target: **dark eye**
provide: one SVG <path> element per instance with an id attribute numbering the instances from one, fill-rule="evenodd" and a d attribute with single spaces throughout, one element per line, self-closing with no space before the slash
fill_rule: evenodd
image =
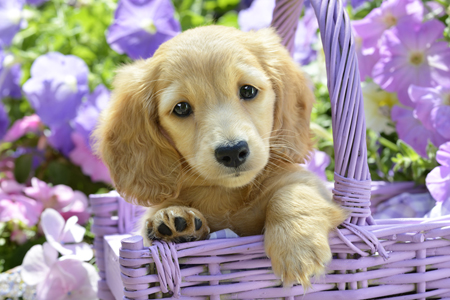
<path id="1" fill-rule="evenodd" d="M 173 110 L 173 111 L 177 116 L 182 117 L 186 117 L 188 116 L 192 113 L 192 109 L 189 103 L 185 102 L 181 102 L 177 104 L 176 104 Z"/>
<path id="2" fill-rule="evenodd" d="M 241 87 L 239 92 L 240 94 L 241 99 L 246 100 L 250 100 L 257 96 L 258 91 L 256 88 L 250 85 L 245 85 Z"/>

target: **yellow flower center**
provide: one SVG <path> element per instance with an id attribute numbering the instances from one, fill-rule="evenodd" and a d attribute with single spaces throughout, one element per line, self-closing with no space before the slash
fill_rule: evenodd
<path id="1" fill-rule="evenodd" d="M 146 18 L 148 19 L 143 19 L 140 23 L 140 27 L 146 31 L 151 34 L 155 34 L 157 32 L 157 28 L 154 23 L 152 19 L 150 18 Z"/>
<path id="2" fill-rule="evenodd" d="M 443 104 L 446 105 L 450 106 L 450 93 L 447 93 L 443 95 Z"/>
<path id="3" fill-rule="evenodd" d="M 392 15 L 393 14 L 388 13 L 383 17 L 383 21 L 387 26 L 389 28 L 396 25 L 397 23 L 397 18 Z"/>
<path id="4" fill-rule="evenodd" d="M 379 94 L 380 98 L 379 99 L 378 105 L 381 107 L 388 107 L 390 110 L 396 103 L 397 105 L 398 101 L 395 93 L 390 93 L 382 91 L 380 91 Z"/>
<path id="5" fill-rule="evenodd" d="M 409 57 L 409 59 L 410 63 L 417 66 L 418 65 L 422 64 L 424 60 L 424 54 L 420 52 L 412 52 Z"/>

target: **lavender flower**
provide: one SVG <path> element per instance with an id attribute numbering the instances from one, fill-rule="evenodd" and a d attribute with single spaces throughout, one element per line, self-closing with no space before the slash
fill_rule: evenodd
<path id="1" fill-rule="evenodd" d="M 447 203 L 447 207 L 450 208 L 450 142 L 447 142 L 439 147 L 436 155 L 436 159 L 441 165 L 432 170 L 426 177 L 426 184 L 428 189 L 434 198 L 438 202 L 443 202 Z"/>
<path id="2" fill-rule="evenodd" d="M 20 30 L 22 18 L 22 9 L 24 2 L 23 0 L 8 0 L 6 1 L 0 1 L 0 48 L 8 47 L 11 43 L 16 33 Z"/>
<path id="3" fill-rule="evenodd" d="M 21 70 L 19 64 L 15 63 L 13 55 L 7 54 L 0 49 L 0 99 L 7 97 L 17 98 L 21 98 L 21 90 L 20 86 Z"/>
<path id="4" fill-rule="evenodd" d="M 9 119 L 8 115 L 5 110 L 3 105 L 0 101 L 0 140 L 4 137 L 7 131 L 9 124 Z"/>
<path id="5" fill-rule="evenodd" d="M 84 137 L 85 143 L 91 150 L 90 141 L 90 137 L 93 130 L 97 123 L 99 116 L 100 112 L 106 107 L 109 101 L 110 97 L 110 91 L 103 85 L 99 85 L 94 91 L 93 93 L 89 95 L 87 101 L 82 104 L 79 109 L 77 116 L 74 120 L 74 125 L 75 131 Z"/>
<path id="6" fill-rule="evenodd" d="M 412 107 L 414 107 L 408 95 L 408 87 L 412 84 L 423 86 L 435 86 L 439 85 L 450 86 L 450 49 L 445 41 L 437 41 L 443 37 L 443 31 L 445 27 L 440 21 L 435 20 L 431 20 L 422 24 L 407 22 L 400 24 L 385 32 L 381 40 L 380 55 L 380 59 L 373 69 L 373 75 L 374 81 L 384 89 L 390 92 L 397 92 L 399 100 L 402 104 Z"/>
<path id="7" fill-rule="evenodd" d="M 89 71 L 83 60 L 73 55 L 63 55 L 57 52 L 53 52 L 41 56 L 36 59 L 31 68 L 31 78 L 23 85 L 23 89 L 31 105 L 36 111 L 43 123 L 49 126 L 57 126 L 74 118 L 83 97 L 89 92 L 88 83 L 88 77 Z"/>
<path id="8" fill-rule="evenodd" d="M 125 53 L 133 59 L 146 58 L 151 57 L 159 45 L 170 39 L 179 33 L 181 29 L 179 22 L 174 19 L 174 9 L 170 0 L 142 0 L 138 1 L 126 0 L 120 0 L 115 15 L 114 22 L 109 28 L 107 34 L 107 41 L 114 50 L 120 54 Z"/>

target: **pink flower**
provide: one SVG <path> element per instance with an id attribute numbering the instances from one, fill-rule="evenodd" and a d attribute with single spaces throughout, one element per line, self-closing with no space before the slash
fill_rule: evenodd
<path id="1" fill-rule="evenodd" d="M 1 182 L 0 187 L 0 192 L 2 192 L 8 194 L 21 194 L 24 187 L 24 185 L 19 183 L 13 179 L 11 180 L 5 180 Z"/>
<path id="2" fill-rule="evenodd" d="M 21 195 L 9 195 L 0 193 L 0 222 L 6 222 L 14 220 L 18 220 L 24 223 L 24 225 L 31 227 L 37 224 L 40 215 L 42 211 L 42 204 L 34 200 Z"/>
<path id="3" fill-rule="evenodd" d="M 82 192 L 76 191 L 69 187 L 64 185 L 57 185 L 53 187 L 50 186 L 46 183 L 36 178 L 32 178 L 31 183 L 32 186 L 24 189 L 24 193 L 30 197 L 40 201 L 44 206 L 44 208 L 53 208 L 62 214 L 65 219 L 67 219 L 75 215 L 80 218 L 80 223 L 83 224 L 88 220 L 90 215 L 87 210 L 88 204 L 87 197 Z"/>
<path id="4" fill-rule="evenodd" d="M 94 155 L 86 144 L 83 136 L 76 132 L 72 133 L 72 139 L 75 145 L 75 149 L 69 153 L 69 157 L 73 163 L 81 167 L 84 174 L 90 176 L 92 180 L 96 182 L 101 181 L 108 183 L 112 183 L 110 176 L 109 171 L 102 161 Z"/>
<path id="5" fill-rule="evenodd" d="M 19 245 L 21 245 L 25 243 L 28 239 L 26 233 L 18 228 L 15 228 L 11 233 L 10 240 L 17 243 Z M 17 227 L 16 225 L 15 227 Z"/>
<path id="6" fill-rule="evenodd" d="M 4 138 L 5 143 L 6 142 L 13 142 L 29 132 L 37 132 L 42 124 L 39 117 L 35 114 L 34 114 L 30 116 L 26 116 L 22 119 L 17 120 L 7 132 Z"/>
<path id="7" fill-rule="evenodd" d="M 398 92 L 398 97 L 400 102 L 407 106 L 414 107 L 408 95 L 408 89 L 410 85 L 427 86 L 450 86 L 450 49 L 445 41 L 438 41 L 443 38 L 444 24 L 437 20 L 431 20 L 421 24 L 409 22 L 402 23 L 385 32 L 381 40 L 380 53 L 380 59 L 374 67 L 373 72 L 373 80 L 384 89 L 390 92 Z"/>
<path id="8" fill-rule="evenodd" d="M 99 277 L 94 267 L 88 263 L 76 259 L 63 257 L 57 259 L 57 252 L 47 242 L 42 245 L 35 245 L 26 254 L 22 264 L 22 278 L 25 283 L 31 286 L 36 285 L 36 298 L 39 300 L 46 300 L 50 299 L 55 300 L 78 299 L 88 300 L 93 299 L 97 299 L 97 284 Z"/>

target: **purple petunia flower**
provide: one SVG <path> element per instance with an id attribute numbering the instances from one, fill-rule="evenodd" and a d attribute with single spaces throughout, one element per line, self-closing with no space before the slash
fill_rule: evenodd
<path id="1" fill-rule="evenodd" d="M 306 65 L 316 58 L 317 51 L 311 46 L 318 41 L 318 37 L 317 33 L 318 25 L 316 17 L 312 8 L 306 8 L 304 15 L 298 23 L 294 44 L 294 60 L 301 65 Z M 275 0 L 254 0 L 249 8 L 240 11 L 238 15 L 238 22 L 239 26 L 242 31 L 258 30 L 263 28 L 267 28 L 271 26 L 273 10 L 275 7 Z"/>
<path id="2" fill-rule="evenodd" d="M 26 0 L 27 4 L 30 5 L 38 6 L 41 5 L 46 2 L 50 0 Z"/>
<path id="3" fill-rule="evenodd" d="M 438 202 L 445 202 L 450 205 L 450 142 L 447 142 L 439 147 L 436 156 L 436 160 L 442 165 L 435 168 L 427 175 L 426 180 L 426 184 L 428 189 L 434 198 Z"/>
<path id="4" fill-rule="evenodd" d="M 329 157 L 327 153 L 318 150 L 314 150 L 313 154 L 308 161 L 304 164 L 302 164 L 306 169 L 314 173 L 325 182 L 327 181 L 326 173 L 326 169 L 330 163 L 331 162 L 331 158 Z"/>
<path id="5" fill-rule="evenodd" d="M 88 85 L 88 77 L 89 71 L 87 66 L 83 60 L 75 56 L 71 55 L 66 56 L 56 52 L 52 52 L 41 56 L 36 59 L 31 68 L 31 78 L 23 85 L 23 89 L 31 105 L 36 111 L 43 123 L 51 127 L 57 126 L 74 118 L 84 96 L 86 96 L 89 90 Z"/>
<path id="6" fill-rule="evenodd" d="M 21 73 L 21 69 L 19 64 L 15 63 L 14 58 L 12 54 L 7 54 L 0 49 L 0 99 L 7 97 L 17 98 L 21 98 L 21 90 L 20 85 Z"/>
<path id="7" fill-rule="evenodd" d="M 316 59 L 317 52 L 313 49 L 312 45 L 318 41 L 318 34 L 317 36 L 318 24 L 317 19 L 313 10 L 314 9 L 306 9 L 304 15 L 298 24 L 294 42 L 295 46 L 293 56 L 295 61 L 301 65 L 308 65 L 311 61 Z"/>
<path id="8" fill-rule="evenodd" d="M 435 145 L 441 145 L 445 140 L 438 134 L 434 130 L 429 130 L 423 126 L 421 121 L 414 117 L 414 111 L 410 108 L 406 108 L 398 106 L 394 106 L 391 111 L 391 115 L 392 119 L 396 124 L 396 130 L 400 139 L 402 140 L 412 147 L 417 153 L 423 157 L 427 157 L 426 149 L 429 142 Z"/>
<path id="9" fill-rule="evenodd" d="M 272 20 L 273 9 L 275 8 L 275 0 L 254 0 L 250 6 L 246 9 L 241 10 L 238 15 L 238 23 L 241 30 L 244 31 L 257 30 L 270 27 Z"/>
<path id="10" fill-rule="evenodd" d="M 409 95 L 411 100 L 415 105 L 414 116 L 421 121 L 425 128 L 434 131 L 444 139 L 450 142 L 450 88 L 445 88 L 441 86 L 430 88 L 420 87 L 412 85 L 409 89 Z"/>
<path id="11" fill-rule="evenodd" d="M 151 57 L 156 50 L 161 44 L 175 36 L 180 32 L 181 28 L 179 23 L 174 17 L 174 8 L 170 0 L 120 0 L 115 15 L 114 22 L 109 28 L 107 34 L 107 41 L 110 45 L 112 49 L 121 54 L 125 53 L 133 59 L 146 58 Z"/>
<path id="12" fill-rule="evenodd" d="M 357 8 L 363 4 L 363 3 L 367 2 L 371 2 L 373 0 L 351 0 L 351 5 L 353 8 Z"/>
<path id="13" fill-rule="evenodd" d="M 9 119 L 8 115 L 5 110 L 3 105 L 0 101 L 0 140 L 4 137 L 7 131 L 9 124 Z"/>
<path id="14" fill-rule="evenodd" d="M 352 25 L 357 42 L 357 52 L 360 72 L 361 80 L 371 76 L 373 68 L 379 59 L 379 41 L 384 32 L 394 26 L 406 22 L 421 23 L 423 16 L 423 4 L 418 0 L 389 0 L 383 2 L 380 7 L 373 10 L 362 20 L 353 21 Z"/>
<path id="15" fill-rule="evenodd" d="M 397 92 L 400 102 L 407 106 L 414 107 L 408 95 L 408 89 L 410 85 L 427 86 L 435 86 L 439 85 L 450 86 L 450 49 L 445 41 L 437 41 L 443 37 L 443 31 L 445 27 L 440 21 L 435 20 L 431 20 L 421 24 L 407 22 L 400 24 L 385 32 L 381 40 L 380 55 L 380 59 L 374 67 L 373 72 L 374 81 L 384 89 L 391 92 Z"/>
<path id="16" fill-rule="evenodd" d="M 48 137 L 48 141 L 51 146 L 62 153 L 66 156 L 73 150 L 75 146 L 71 138 L 71 133 L 72 135 L 73 130 L 72 126 L 67 122 L 54 126 L 50 126 L 50 132 Z"/>
<path id="17" fill-rule="evenodd" d="M 8 0 L 6 1 L 0 1 L 0 48 L 8 47 L 11 43 L 15 35 L 20 29 L 22 21 L 22 8 L 25 0 Z"/>
<path id="18" fill-rule="evenodd" d="M 423 157 L 427 157 L 426 149 L 429 142 L 438 147 L 450 139 L 450 134 L 447 129 L 450 128 L 450 89 L 439 86 L 434 88 L 428 88 L 411 85 L 408 90 L 410 99 L 414 109 L 408 108 L 394 107 L 392 114 L 392 118 L 396 123 L 396 127 L 399 137 L 411 146 L 418 153 Z"/>
<path id="19" fill-rule="evenodd" d="M 93 93 L 89 95 L 87 101 L 82 104 L 79 109 L 77 116 L 74 120 L 74 125 L 75 131 L 79 133 L 84 138 L 85 142 L 89 149 L 91 149 L 90 144 L 90 137 L 93 130 L 97 123 L 99 116 L 100 112 L 106 107 L 109 101 L 110 97 L 110 91 L 103 85 L 99 85 L 94 91 Z"/>
<path id="20" fill-rule="evenodd" d="M 82 170 L 83 174 L 90 176 L 91 180 L 95 182 L 102 181 L 108 183 L 112 183 L 108 168 L 104 164 L 98 157 L 93 154 L 90 148 L 85 144 L 84 137 L 75 131 L 72 135 L 72 139 L 76 147 L 70 152 L 69 157 L 72 162 L 76 165 L 80 166 Z"/>

